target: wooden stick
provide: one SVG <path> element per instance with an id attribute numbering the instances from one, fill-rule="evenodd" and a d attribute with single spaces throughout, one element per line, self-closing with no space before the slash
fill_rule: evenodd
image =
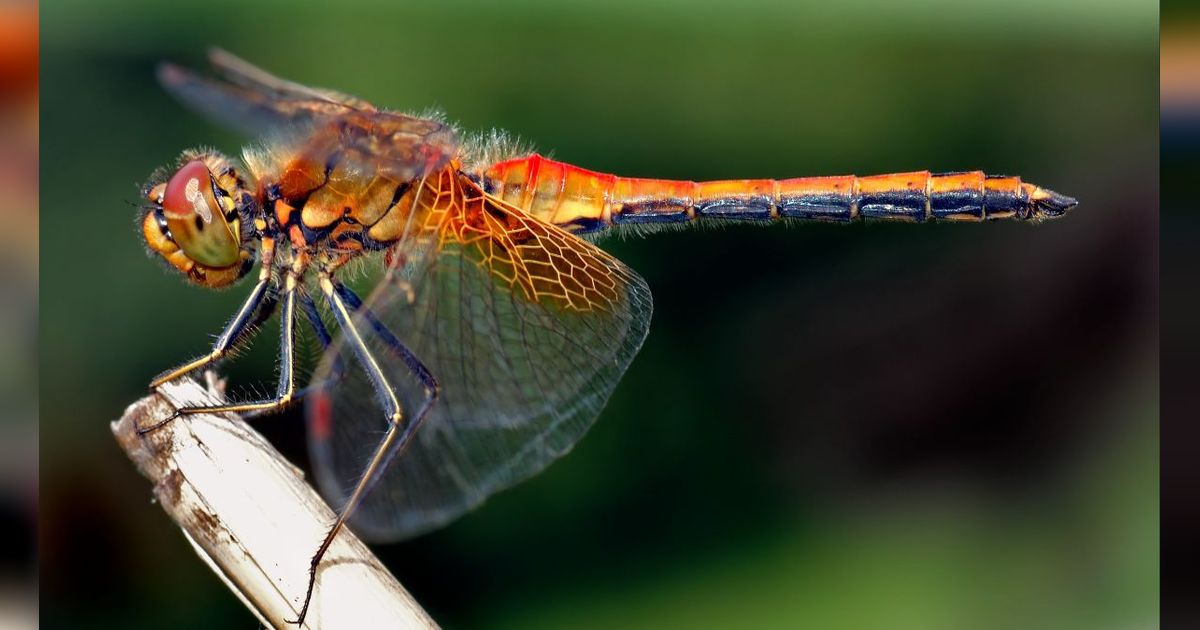
<path id="1" fill-rule="evenodd" d="M 162 386 L 158 393 L 136 402 L 110 428 L 139 471 L 154 483 L 153 494 L 169 516 L 180 526 L 201 557 L 264 624 L 276 628 L 298 628 L 294 624 L 307 587 L 310 559 L 336 516 L 296 470 L 266 440 L 235 415 L 193 415 L 177 419 L 143 436 L 135 430 L 167 417 L 179 406 L 222 402 L 194 381 L 187 380 Z M 352 532 L 343 529 L 320 565 L 313 601 L 303 627 L 329 629 L 379 627 L 425 629 L 438 626 Z"/>

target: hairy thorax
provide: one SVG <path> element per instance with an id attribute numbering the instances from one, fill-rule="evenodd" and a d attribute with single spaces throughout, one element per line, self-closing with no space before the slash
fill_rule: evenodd
<path id="1" fill-rule="evenodd" d="M 386 249 L 405 238 L 419 236 L 438 226 L 428 218 L 437 202 L 436 185 L 426 189 L 422 183 L 438 177 L 441 172 L 457 173 L 459 163 L 452 159 L 453 133 L 439 122 L 377 112 L 370 116 L 348 115 L 304 135 L 278 135 L 262 146 L 245 151 L 245 162 L 257 182 L 263 223 L 287 240 L 294 249 L 318 256 L 347 260 L 366 252 Z M 362 138 L 390 137 L 395 143 L 405 140 L 411 154 L 393 153 L 388 160 L 376 159 L 362 144 Z"/>

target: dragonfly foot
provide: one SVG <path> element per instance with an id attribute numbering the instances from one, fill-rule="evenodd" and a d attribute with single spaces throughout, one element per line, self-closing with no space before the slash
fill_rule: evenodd
<path id="1" fill-rule="evenodd" d="M 145 435 L 154 431 L 162 427 L 180 417 L 183 415 L 180 410 L 176 410 L 166 418 L 146 427 L 137 427 L 136 432 L 139 435 Z"/>

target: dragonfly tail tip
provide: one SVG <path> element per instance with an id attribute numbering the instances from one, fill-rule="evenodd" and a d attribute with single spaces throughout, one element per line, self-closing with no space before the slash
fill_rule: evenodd
<path id="1" fill-rule="evenodd" d="M 1079 204 L 1078 200 L 1072 197 L 1039 187 L 1032 196 L 1032 200 L 1035 204 L 1039 215 L 1048 218 L 1055 218 L 1063 215 L 1069 210 Z"/>

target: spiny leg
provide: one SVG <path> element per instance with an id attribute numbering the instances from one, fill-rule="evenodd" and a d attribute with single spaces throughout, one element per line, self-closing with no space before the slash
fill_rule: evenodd
<path id="1" fill-rule="evenodd" d="M 319 281 L 320 287 L 348 344 L 371 381 L 378 400 L 388 420 L 388 428 L 356 486 L 311 561 L 309 582 L 302 607 L 295 623 L 302 625 L 312 599 L 318 567 L 336 536 L 397 454 L 403 451 L 420 425 L 437 395 L 437 384 L 430 373 L 370 311 L 361 311 L 390 348 L 399 353 L 423 380 L 433 386 L 427 389 L 427 399 L 418 414 L 406 423 L 402 410 L 394 389 L 363 339 L 352 319 L 352 304 L 361 307 L 361 301 L 354 294 L 331 278 L 327 272 L 322 272 Z"/>
<path id="2" fill-rule="evenodd" d="M 283 308 L 280 318 L 280 343 L 279 360 L 280 368 L 276 396 L 260 400 L 213 405 L 180 407 L 177 411 L 177 415 L 188 415 L 204 413 L 242 413 L 246 412 L 267 413 L 277 410 L 291 403 L 294 399 L 295 386 L 294 369 L 295 362 L 294 339 L 296 290 L 290 287 L 285 291 L 282 302 Z M 289 284 L 293 281 L 289 277 Z"/>
<path id="3" fill-rule="evenodd" d="M 425 398 L 414 416 L 413 432 L 428 413 L 440 394 L 440 385 L 437 380 L 424 364 L 395 335 L 370 308 L 364 306 L 360 297 L 352 289 L 332 278 L 334 289 L 345 303 L 349 311 L 361 315 L 372 327 L 371 332 L 384 343 L 389 352 L 402 360 L 410 371 L 421 383 L 425 391 Z M 305 390 L 323 388 L 344 378 L 344 366 L 339 355 L 334 355 L 330 376 L 318 384 L 312 384 Z M 313 305 L 311 317 L 316 317 L 315 322 L 320 323 Z M 317 335 L 322 335 L 324 329 L 322 325 Z M 387 468 L 390 461 L 384 462 L 383 469 Z M 364 495 L 370 492 L 369 486 Z"/>
<path id="4" fill-rule="evenodd" d="M 297 298 L 300 307 L 303 312 L 321 347 L 322 352 L 327 351 L 332 343 L 332 337 L 321 318 L 312 297 L 306 291 L 298 291 Z M 316 383 L 310 383 L 294 393 L 292 398 L 293 402 L 302 400 L 316 391 L 327 388 L 343 379 L 345 372 L 344 363 L 340 355 L 334 355 L 329 375 L 321 381 Z M 244 418 L 252 418 L 263 414 L 263 411 L 250 411 L 242 414 Z"/>
<path id="5" fill-rule="evenodd" d="M 247 300 L 227 325 L 219 337 L 209 354 L 196 359 L 173 370 L 164 373 L 152 381 L 151 388 L 153 389 L 202 367 L 209 365 L 225 357 L 235 345 L 243 340 L 241 336 L 249 327 L 266 319 L 274 310 L 276 303 L 274 298 L 264 298 L 269 279 L 258 282 Z M 141 435 L 155 431 L 183 415 L 182 411 L 185 407 L 174 411 L 171 415 L 148 426 L 136 428 L 136 432 Z M 251 316 L 261 303 L 263 307 L 260 315 L 251 324 Z"/>
<path id="6" fill-rule="evenodd" d="M 352 290 L 341 283 L 334 281 L 335 289 L 353 311 L 360 312 L 363 316 L 372 326 L 376 334 L 387 346 L 391 351 L 399 357 L 420 381 L 430 395 L 425 404 L 427 406 L 435 399 L 438 392 L 439 386 L 435 378 L 417 358 L 386 326 L 369 308 L 364 308 L 362 301 Z M 423 413 L 424 409 L 418 412 Z"/>
<path id="7" fill-rule="evenodd" d="M 296 295 L 302 291 L 299 283 L 308 260 L 303 257 L 297 257 L 285 280 L 283 303 L 284 309 L 281 316 L 280 333 L 280 371 L 276 395 L 272 398 L 248 402 L 187 406 L 178 408 L 168 417 L 150 426 L 139 430 L 142 433 L 150 432 L 182 416 L 206 413 L 241 413 L 254 412 L 259 414 L 277 411 L 289 404 L 295 399 L 295 381 L 294 376 L 295 354 L 294 349 L 295 309 Z"/>
<path id="8" fill-rule="evenodd" d="M 160 374 L 151 381 L 150 386 L 152 390 L 166 383 L 225 358 L 235 345 L 243 341 L 245 333 L 253 326 L 253 321 L 264 321 L 274 310 L 275 300 L 269 296 L 269 278 L 260 281 L 255 285 L 247 299 L 223 329 L 209 352 L 186 363 Z M 255 318 L 256 312 L 266 313 Z"/>
<path id="9" fill-rule="evenodd" d="M 275 298 L 269 292 L 274 249 L 268 239 L 263 239 L 264 249 L 259 279 L 243 304 L 227 324 L 218 337 L 209 353 L 170 370 L 165 371 L 153 379 L 149 385 L 152 390 L 166 383 L 225 358 L 234 347 L 243 341 L 247 332 L 270 317 L 276 305 Z"/>
<path id="10" fill-rule="evenodd" d="M 436 378 L 411 350 L 406 347 L 370 308 L 363 306 L 362 300 L 351 289 L 340 282 L 334 281 L 335 290 L 352 310 L 362 315 L 371 325 L 374 333 L 386 346 L 390 352 L 401 359 L 422 384 L 425 391 L 425 397 L 408 427 L 400 437 L 400 443 L 382 462 L 375 477 L 367 480 L 362 492 L 364 497 L 369 493 L 390 465 L 393 459 L 401 453 L 412 435 L 421 425 L 440 394 L 440 385 Z"/>

